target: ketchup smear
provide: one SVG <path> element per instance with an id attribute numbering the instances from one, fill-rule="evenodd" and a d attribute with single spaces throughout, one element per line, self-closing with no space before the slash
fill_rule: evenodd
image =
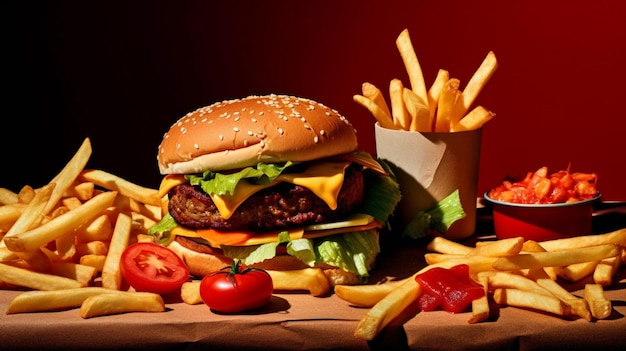
<path id="1" fill-rule="evenodd" d="M 484 296 L 484 290 L 482 286 L 470 278 L 469 273 L 469 266 L 465 264 L 461 264 L 448 269 L 437 267 L 432 268 L 427 271 L 416 276 L 416 280 L 421 286 L 423 291 L 418 300 L 419 307 L 423 311 L 432 311 L 441 307 L 445 311 L 456 313 L 466 310 L 473 300 Z"/>

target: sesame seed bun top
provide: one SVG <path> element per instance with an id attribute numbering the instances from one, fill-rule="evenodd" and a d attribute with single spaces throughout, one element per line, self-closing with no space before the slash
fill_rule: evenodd
<path id="1" fill-rule="evenodd" d="M 169 131 L 165 133 L 158 150 L 157 160 L 161 174 L 182 174 L 199 173 L 206 170 L 219 171 L 235 169 L 255 165 L 260 162 L 271 163 L 290 161 L 309 161 L 358 150 L 356 131 L 347 119 L 334 110 L 318 102 L 305 98 L 282 95 L 268 95 L 266 96 L 250 96 L 245 98 L 219 102 L 196 110 L 187 114 L 172 125 Z"/>

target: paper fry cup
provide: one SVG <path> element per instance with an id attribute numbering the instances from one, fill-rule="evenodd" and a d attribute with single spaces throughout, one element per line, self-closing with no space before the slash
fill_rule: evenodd
<path id="1" fill-rule="evenodd" d="M 461 201 L 466 217 L 455 222 L 444 235 L 452 239 L 467 238 L 475 232 L 478 175 L 482 134 L 482 129 L 459 132 L 414 132 L 382 128 L 376 123 L 375 134 L 377 157 L 387 162 L 397 176 L 403 198 L 398 205 L 395 216 L 404 227 L 420 211 L 430 209 L 458 188 Z"/>

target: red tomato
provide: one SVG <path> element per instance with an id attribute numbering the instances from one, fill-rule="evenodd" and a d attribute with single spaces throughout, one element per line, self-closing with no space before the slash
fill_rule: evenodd
<path id="1" fill-rule="evenodd" d="M 122 254 L 121 259 L 121 271 L 124 278 L 134 289 L 138 291 L 151 292 L 161 294 L 169 294 L 179 289 L 189 276 L 189 269 L 179 256 L 175 252 L 168 248 L 158 244 L 146 242 L 139 242 L 128 246 Z"/>
<path id="2" fill-rule="evenodd" d="M 233 261 L 232 267 L 226 267 L 219 271 L 205 276 L 201 281 L 200 290 L 201 297 L 205 304 L 213 310 L 218 312 L 227 313 L 235 313 L 259 308 L 266 304 L 272 296 L 273 290 L 273 284 L 271 276 L 265 271 L 260 269 L 250 268 L 240 265 L 239 261 Z"/>

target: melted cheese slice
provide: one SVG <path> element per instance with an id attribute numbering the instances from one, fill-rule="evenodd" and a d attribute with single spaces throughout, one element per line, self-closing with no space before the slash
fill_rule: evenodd
<path id="1" fill-rule="evenodd" d="M 277 184 L 281 182 L 287 182 L 305 187 L 310 190 L 327 204 L 333 210 L 337 208 L 337 198 L 344 180 L 344 172 L 351 162 L 346 160 L 344 161 L 325 161 L 313 163 L 302 172 L 298 173 L 289 173 L 279 175 L 272 183 L 265 185 L 259 185 L 253 184 L 243 181 L 238 183 L 232 196 L 212 194 L 210 195 L 222 217 L 226 219 L 230 218 L 238 206 L 255 193 L 263 189 Z M 163 196 L 169 192 L 169 190 L 175 186 L 186 182 L 185 176 L 180 175 L 167 175 L 163 180 L 159 189 L 159 195 Z"/>
<path id="2" fill-rule="evenodd" d="M 247 246 L 264 244 L 278 241 L 279 234 L 283 232 L 288 232 L 290 240 L 305 238 L 311 239 L 321 237 L 347 232 L 359 231 L 380 228 L 381 224 L 368 215 L 358 214 L 339 222 L 323 224 L 313 225 L 307 227 L 284 230 L 269 231 L 260 233 L 242 231 L 226 232 L 210 229 L 201 229 L 197 230 L 189 229 L 178 226 L 172 230 L 172 235 L 179 235 L 194 238 L 201 238 L 205 240 L 212 246 L 218 248 L 223 245 L 230 246 Z"/>

